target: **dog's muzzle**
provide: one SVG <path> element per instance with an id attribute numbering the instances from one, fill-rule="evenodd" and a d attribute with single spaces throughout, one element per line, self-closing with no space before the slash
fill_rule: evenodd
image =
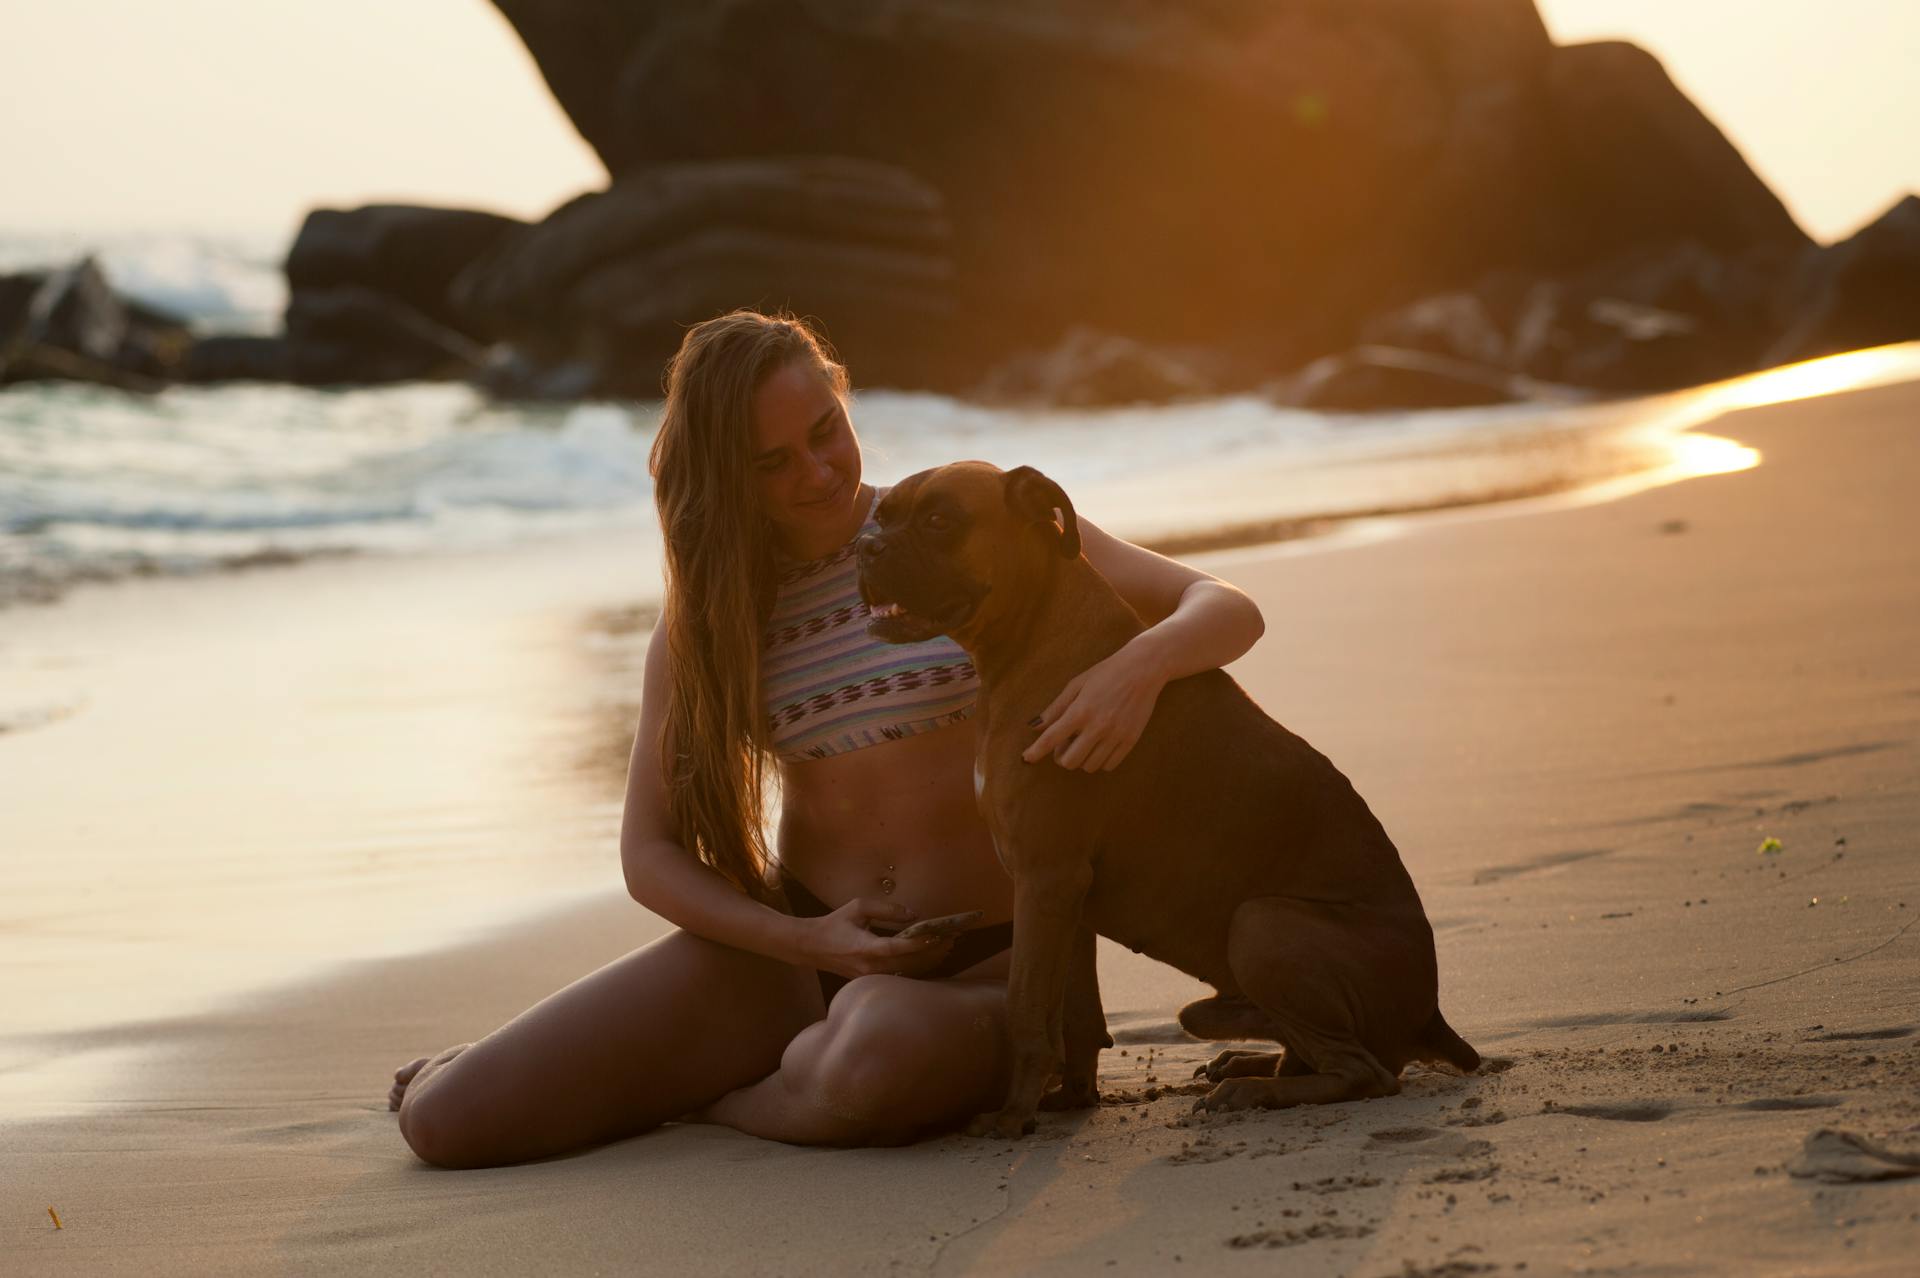
<path id="1" fill-rule="evenodd" d="M 856 544 L 860 595 L 869 608 L 868 634 L 886 643 L 922 643 L 966 622 L 984 593 L 963 589 L 929 598 L 934 573 L 929 564 L 906 565 L 882 533 L 865 533 Z"/>

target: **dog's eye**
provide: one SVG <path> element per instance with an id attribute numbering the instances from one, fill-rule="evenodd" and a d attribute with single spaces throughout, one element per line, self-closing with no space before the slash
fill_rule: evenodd
<path id="1" fill-rule="evenodd" d="M 921 522 L 926 529 L 937 532 L 944 531 L 951 526 L 951 521 L 945 514 L 935 511 L 924 515 Z"/>

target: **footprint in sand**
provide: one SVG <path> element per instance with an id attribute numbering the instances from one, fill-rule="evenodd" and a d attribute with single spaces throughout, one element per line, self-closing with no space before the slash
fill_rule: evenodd
<path id="1" fill-rule="evenodd" d="M 1541 1018 L 1526 1023 L 1534 1028 L 1549 1029 L 1642 1024 L 1647 1025 L 1675 1025 L 1717 1022 L 1733 1019 L 1733 1012 L 1723 1009 L 1701 1009 L 1696 1011 L 1600 1012 Z"/>
<path id="2" fill-rule="evenodd" d="M 1605 1103 L 1563 1106 L 1555 1105 L 1547 1112 L 1622 1122 L 1649 1122 L 1662 1120 L 1674 1112 L 1671 1105 L 1658 1102 L 1637 1102 L 1633 1103 Z"/>
<path id="3" fill-rule="evenodd" d="M 1836 1031 L 1814 1035 L 1809 1041 L 1828 1042 L 1863 1041 L 1880 1041 L 1898 1039 L 1912 1036 L 1917 1031 L 1915 1026 L 1899 1026 L 1872 1029 L 1848 1031 Z"/>
<path id="4" fill-rule="evenodd" d="M 1545 854 L 1520 863 L 1489 867 L 1476 872 L 1472 881 L 1476 885 L 1482 885 L 1520 876 L 1556 869 L 1585 860 L 1608 855 L 1612 848 L 1570 850 Z"/>
<path id="5" fill-rule="evenodd" d="M 1461 1133 L 1428 1127 L 1404 1127 L 1377 1130 L 1369 1133 L 1369 1141 L 1377 1147 L 1384 1146 L 1390 1152 L 1453 1159 L 1478 1157 L 1492 1152 L 1495 1146 L 1489 1141 L 1468 1137 Z"/>
<path id="6" fill-rule="evenodd" d="M 282 1146 L 309 1141 L 322 1140 L 360 1130 L 364 1121 L 356 1118 L 341 1118 L 310 1121 L 256 1128 L 246 1132 L 242 1138 L 248 1141 L 275 1146 Z M 384 1115 L 387 1109 L 382 1104 L 377 1110 Z M 375 1107 L 369 1105 L 362 1107 L 370 1110 Z"/>

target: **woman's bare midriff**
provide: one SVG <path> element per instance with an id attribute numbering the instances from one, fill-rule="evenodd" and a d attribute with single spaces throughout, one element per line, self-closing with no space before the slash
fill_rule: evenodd
<path id="1" fill-rule="evenodd" d="M 900 901 L 924 918 L 976 909 L 984 911 L 980 926 L 1006 921 L 1012 914 L 1012 882 L 998 860 L 972 790 L 974 733 L 972 723 L 963 723 L 840 755 L 782 766 L 782 808 L 776 848 L 783 869 L 832 908 L 862 896 Z"/>

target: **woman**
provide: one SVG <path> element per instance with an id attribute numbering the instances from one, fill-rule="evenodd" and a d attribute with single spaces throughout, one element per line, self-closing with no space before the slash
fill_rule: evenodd
<path id="1" fill-rule="evenodd" d="M 425 1161 L 456 1168 L 515 1163 L 633 1135 L 672 1119 L 713 1122 L 795 1144 L 900 1144 L 998 1105 L 1005 1080 L 1003 1021 L 1012 891 L 973 799 L 972 667 L 949 641 L 892 648 L 864 635 L 865 609 L 852 594 L 852 545 L 876 503 L 847 410 L 847 375 L 801 322 L 739 311 L 692 328 L 668 371 L 667 406 L 651 460 L 666 547 L 666 606 L 647 655 L 620 842 L 626 881 L 634 898 L 681 929 L 562 989 L 481 1041 L 403 1066 L 389 1095 L 405 1139 Z M 1040 718 L 1028 764 L 1096 770 L 1116 767 L 1136 742 L 1166 681 L 1228 663 L 1253 645 L 1264 625 L 1250 599 L 1215 578 L 1109 536 L 1081 518 L 1084 553 L 1150 625 L 1137 639 L 1070 682 Z M 929 942 L 881 936 L 917 919 L 978 909 L 981 924 L 961 937 Z M 776 759 L 781 806 L 774 849 L 764 846 L 762 782 Z"/>

